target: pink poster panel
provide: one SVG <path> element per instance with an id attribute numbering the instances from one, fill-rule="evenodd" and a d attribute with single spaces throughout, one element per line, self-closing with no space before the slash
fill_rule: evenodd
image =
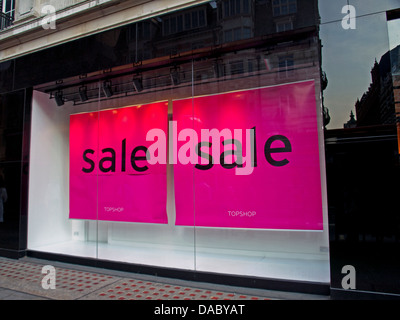
<path id="1" fill-rule="evenodd" d="M 178 159 L 174 172 L 177 225 L 226 228 L 250 228 L 292 230 L 323 230 L 320 162 L 315 88 L 313 80 L 297 83 L 251 90 L 200 97 L 173 102 L 173 118 L 176 125 L 177 147 L 176 155 Z M 181 162 L 187 162 L 186 157 L 192 160 L 188 165 Z"/>
<path id="2" fill-rule="evenodd" d="M 149 164 L 146 152 L 154 142 L 146 135 L 155 127 L 167 133 L 168 123 L 168 102 L 160 102 L 151 104 L 90 113 L 71 115 L 70 124 L 70 219 L 76 219 L 130 222 L 153 223 L 164 224 L 168 223 L 166 209 L 166 163 Z"/>

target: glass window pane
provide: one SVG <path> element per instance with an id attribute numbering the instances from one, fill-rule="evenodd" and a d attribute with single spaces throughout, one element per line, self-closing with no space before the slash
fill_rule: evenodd
<path id="1" fill-rule="evenodd" d="M 195 96 L 191 102 L 194 107 L 194 117 L 200 120 L 197 128 L 217 128 L 219 131 L 214 140 L 202 140 L 213 141 L 210 148 L 205 146 L 202 151 L 214 159 L 214 165 L 207 166 L 207 159 L 203 164 L 205 170 L 195 170 L 194 186 L 196 238 L 196 270 L 201 271 L 276 278 L 329 282 L 329 260 L 327 251 L 323 253 L 320 248 L 328 248 L 327 225 L 321 227 L 320 232 L 284 230 L 279 223 L 273 227 L 264 225 L 262 221 L 263 211 L 269 202 L 266 197 L 278 197 L 277 189 L 282 177 L 277 177 L 273 184 L 255 184 L 258 178 L 263 179 L 262 169 L 269 170 L 269 180 L 274 169 L 264 167 L 269 165 L 263 154 L 258 154 L 257 167 L 251 168 L 251 156 L 247 158 L 247 174 L 239 175 L 234 160 L 229 152 L 234 146 L 225 146 L 219 141 L 227 141 L 235 129 L 242 129 L 242 144 L 246 139 L 244 129 L 256 126 L 257 143 L 261 143 L 255 150 L 264 149 L 268 136 L 269 124 L 258 125 L 257 120 L 249 118 L 254 116 L 266 121 L 270 117 L 274 118 L 274 130 L 281 132 L 285 131 L 283 123 L 293 116 L 299 127 L 295 129 L 297 133 L 304 132 L 304 123 L 321 123 L 322 119 L 315 120 L 309 113 L 300 124 L 297 112 L 305 109 L 299 106 L 299 96 L 285 93 L 285 79 L 281 78 L 274 66 L 279 64 L 279 51 L 283 49 L 273 48 L 277 51 L 269 51 L 271 64 L 250 78 L 244 69 L 245 61 L 250 73 L 253 60 L 257 66 L 257 53 L 247 51 L 226 53 L 217 64 L 228 66 L 227 82 L 220 78 L 219 87 L 215 86 L 212 80 L 195 82 L 194 88 Z M 309 67 L 296 69 L 295 59 L 302 59 L 296 53 L 285 55 L 281 64 L 286 69 L 292 69 L 292 77 L 298 80 L 307 78 L 320 68 L 312 62 L 318 61 L 318 50 L 308 50 L 307 61 L 299 61 Z M 309 92 L 312 111 L 318 105 L 319 97 L 313 87 Z M 303 210 L 296 210 L 291 205 L 287 212 L 295 210 L 300 220 L 305 219 Z M 195 62 L 195 70 L 205 70 L 207 62 Z M 257 207 L 258 195 L 259 191 L 263 196 L 263 204 Z M 318 167 L 325 159 L 317 156 L 314 164 Z M 287 180 L 297 184 L 305 180 L 292 177 Z M 327 218 L 327 212 L 319 211 L 320 221 Z M 212 147 L 216 142 L 221 143 L 219 151 L 215 151 Z M 316 170 L 316 183 L 320 185 L 320 171 Z M 269 85 L 277 86 L 280 93 L 274 91 Z M 314 133 L 320 138 L 323 134 L 322 130 Z M 275 220 L 270 217 L 264 221 L 267 224 Z M 296 51 L 295 47 L 288 46 L 284 49 Z M 286 120 L 277 123 L 278 115 Z M 216 112 L 210 112 L 209 107 L 218 108 Z M 268 100 L 272 103 L 267 106 L 262 103 Z M 276 256 L 272 252 L 280 252 Z"/>
<path id="2" fill-rule="evenodd" d="M 233 35 L 234 39 L 232 40 L 236 41 L 241 39 L 241 28 L 235 28 L 233 32 Z"/>
<path id="3" fill-rule="evenodd" d="M 247 39 L 251 38 L 251 28 L 247 27 L 244 27 L 243 30 L 243 39 Z"/>
<path id="4" fill-rule="evenodd" d="M 230 10 L 230 14 L 231 16 L 235 15 L 235 0 L 230 0 L 229 2 Z"/>
<path id="5" fill-rule="evenodd" d="M 172 17 L 171 19 L 170 17 L 170 32 L 172 33 L 176 33 L 177 29 L 175 28 L 177 27 L 176 22 L 176 17 Z"/>
<path id="6" fill-rule="evenodd" d="M 232 41 L 232 30 L 227 30 L 226 32 L 225 30 L 224 36 L 225 42 L 229 42 Z"/>
<path id="7" fill-rule="evenodd" d="M 183 210 L 175 203 L 174 190 L 182 178 L 174 174 L 174 160 L 168 157 L 168 146 L 169 126 L 176 122 L 180 131 L 179 122 L 174 115 L 174 100 L 190 97 L 192 63 L 182 63 L 175 68 L 163 67 L 136 75 L 132 84 L 132 76 L 118 77 L 113 80 L 114 95 L 109 99 L 103 96 L 99 104 L 99 150 L 107 150 L 103 157 L 107 157 L 104 166 L 108 171 L 99 175 L 99 237 L 98 258 L 102 259 L 154 266 L 188 270 L 194 270 L 194 226 L 178 225 L 176 210 Z M 188 210 L 188 219 L 193 215 L 192 208 Z M 115 168 L 111 160 L 115 153 Z M 188 167 L 190 177 L 192 169 Z M 191 105 L 188 110 L 191 115 Z M 151 148 L 158 145 L 157 149 Z"/>
<path id="8" fill-rule="evenodd" d="M 229 1 L 232 1 L 230 0 L 225 0 L 224 3 L 224 17 L 228 17 L 230 16 L 230 12 Z"/>
<path id="9" fill-rule="evenodd" d="M 321 23 L 324 23 L 336 21 L 341 21 L 345 15 L 346 14 L 342 14 L 342 8 L 348 5 L 348 1 L 346 0 L 338 0 L 334 1 L 328 0 L 318 0 L 318 6 L 319 12 L 321 19 Z"/>
<path id="10" fill-rule="evenodd" d="M 186 13 L 185 16 L 185 28 L 186 30 L 190 30 L 191 28 L 191 15 L 190 13 Z"/>
<path id="11" fill-rule="evenodd" d="M 197 28 L 198 26 L 198 13 L 199 12 L 196 11 L 192 12 L 192 26 L 193 28 Z"/>
<path id="12" fill-rule="evenodd" d="M 323 93 L 323 104 L 329 112 L 330 121 L 326 127 L 327 177 L 330 218 L 332 225 L 331 235 L 332 287 L 341 290 L 343 276 L 338 265 L 348 258 L 351 250 L 360 252 L 352 261 L 351 265 L 363 267 L 357 269 L 357 277 L 367 280 L 357 283 L 357 290 L 364 291 L 399 293 L 399 289 L 393 286 L 393 279 L 398 278 L 398 268 L 393 268 L 397 263 L 392 256 L 393 250 L 398 250 L 398 246 L 392 226 L 397 218 L 392 208 L 397 208 L 397 200 L 392 196 L 400 191 L 398 185 L 394 180 L 398 173 L 398 147 L 393 90 L 390 69 L 390 57 L 393 52 L 388 37 L 388 29 L 385 12 L 376 11 L 385 2 L 359 1 L 349 1 L 355 6 L 357 15 L 355 28 L 343 28 L 342 18 L 334 22 L 322 24 L 320 35 L 322 43 L 322 68 L 326 75 L 326 87 Z M 344 177 L 350 175 L 352 182 L 341 188 Z M 375 155 L 364 156 L 372 148 Z M 361 12 L 366 13 L 369 9 L 371 14 L 360 16 Z M 346 246 L 351 243 L 352 250 Z"/>
<path id="13" fill-rule="evenodd" d="M 240 14 L 241 12 L 241 1 L 243 0 L 236 0 L 235 8 L 235 12 L 236 14 Z"/>
<path id="14" fill-rule="evenodd" d="M 243 13 L 249 13 L 249 0 L 243 0 Z"/>
<path id="15" fill-rule="evenodd" d="M 74 107 L 73 98 L 78 88 L 66 90 L 56 90 L 49 93 L 34 90 L 32 105 L 31 140 L 29 194 L 28 249 L 47 252 L 84 257 L 97 258 L 98 233 L 97 190 L 97 174 L 98 155 L 97 142 L 99 85 L 96 83 L 91 86 L 85 88 L 85 94 L 90 97 L 92 102 Z M 86 112 L 89 117 L 83 118 L 76 113 Z"/>
<path id="16" fill-rule="evenodd" d="M 206 25 L 206 21 L 205 12 L 204 10 L 200 10 L 199 13 L 199 26 L 202 27 Z"/>
<path id="17" fill-rule="evenodd" d="M 180 15 L 177 18 L 177 30 L 178 32 L 182 32 L 183 30 L 183 17 L 184 16 Z"/>
<path id="18" fill-rule="evenodd" d="M 133 25 L 94 35 L 93 46 L 81 41 L 83 54 L 90 46 L 90 59 L 73 58 L 59 60 L 76 62 L 85 69 L 94 68 L 105 78 L 98 81 L 82 80 L 88 87 L 80 89 L 80 78 L 71 86 L 65 85 L 61 93 L 54 89 L 35 88 L 32 123 L 32 151 L 31 188 L 38 189 L 30 193 L 30 249 L 40 250 L 134 264 L 222 274 L 314 282 L 329 284 L 329 264 L 328 219 L 324 164 L 320 45 L 317 32 L 300 30 L 303 25 L 315 25 L 317 13 L 307 7 L 301 21 L 298 34 L 282 40 L 283 33 L 275 38 L 277 21 L 283 30 L 292 26 L 288 21 L 271 17 L 273 13 L 279 15 L 294 9 L 294 1 L 249 1 L 225 0 L 221 12 L 231 18 L 220 20 L 208 3 L 202 4 L 141 22 L 142 30 Z M 250 41 L 242 41 L 243 48 L 230 44 L 234 40 L 267 35 L 266 42 L 253 47 Z M 52 76 L 70 73 L 79 74 L 58 61 L 49 68 Z M 60 48 L 70 48 L 62 54 L 68 56 L 73 46 L 69 44 L 50 51 L 55 57 Z M 244 16 L 236 15 L 253 3 L 256 7 Z M 215 33 L 226 42 L 224 46 L 216 46 Z M 212 57 L 209 50 L 197 50 L 195 62 L 192 49 L 213 47 Z M 22 75 L 27 60 L 23 58 L 17 68 Z M 136 41 L 136 30 L 140 31 L 146 41 Z M 132 72 L 132 60 L 142 64 Z M 44 227 L 38 221 L 50 216 Z M 210 134 L 203 139 L 201 135 L 203 129 Z M 183 35 L 172 36 L 178 31 L 188 31 Z M 126 73 L 121 71 L 127 64 L 130 68 Z M 111 70 L 118 66 L 118 75 Z M 164 34 L 159 34 L 162 23 Z M 44 175 L 46 168 L 51 175 Z"/>
<path id="19" fill-rule="evenodd" d="M 169 23 L 169 19 L 165 19 L 163 22 L 163 25 L 164 35 L 168 35 L 170 32 Z"/>
<path id="20" fill-rule="evenodd" d="M 6 0 L 4 6 L 5 4 L 5 12 L 8 13 L 13 9 L 13 1 L 15 0 Z"/>

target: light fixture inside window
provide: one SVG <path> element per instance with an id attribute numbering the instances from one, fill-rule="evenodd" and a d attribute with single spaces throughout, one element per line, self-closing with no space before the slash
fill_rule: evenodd
<path id="1" fill-rule="evenodd" d="M 106 97 L 111 97 L 113 94 L 112 88 L 111 81 L 105 81 L 103 84 L 103 91 Z"/>
<path id="2" fill-rule="evenodd" d="M 134 78 L 133 81 L 133 85 L 136 91 L 136 92 L 140 92 L 143 91 L 143 84 L 142 79 L 138 78 Z"/>
<path id="3" fill-rule="evenodd" d="M 180 84 L 180 77 L 177 69 L 176 68 L 171 70 L 171 80 L 174 86 L 176 86 Z"/>
<path id="4" fill-rule="evenodd" d="M 81 102 L 84 102 L 88 100 L 87 91 L 87 87 L 85 86 L 83 86 L 79 88 L 79 94 Z"/>
<path id="5" fill-rule="evenodd" d="M 61 106 L 64 105 L 63 92 L 61 91 L 57 91 L 55 94 L 55 98 L 54 96 L 57 106 Z"/>

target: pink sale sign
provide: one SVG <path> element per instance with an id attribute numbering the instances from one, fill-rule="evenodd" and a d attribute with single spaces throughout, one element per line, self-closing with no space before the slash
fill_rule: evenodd
<path id="1" fill-rule="evenodd" d="M 70 219 L 78 219 L 166 224 L 168 220 L 166 211 L 167 191 L 167 165 L 174 166 L 174 189 L 176 213 L 176 225 L 227 228 L 245 228 L 303 230 L 323 230 L 320 162 L 317 113 L 314 82 L 308 81 L 290 84 L 173 101 L 173 119 L 168 124 L 168 103 L 164 102 L 72 115 L 70 119 Z"/>
<path id="2" fill-rule="evenodd" d="M 173 108 L 173 117 L 177 142 L 174 155 L 178 160 L 174 167 L 176 218 L 176 225 L 227 228 L 250 228 L 296 230 L 323 230 L 320 159 L 318 133 L 317 111 L 314 81 L 306 81 L 297 83 L 174 101 Z M 185 153 L 189 160 L 184 163 L 180 160 Z"/>
<path id="3" fill-rule="evenodd" d="M 147 133 L 156 127 L 167 133 L 168 123 L 168 102 L 160 102 L 151 104 L 96 112 L 71 115 L 70 124 L 70 219 L 76 219 L 152 223 L 164 224 L 168 223 L 166 209 L 167 184 L 166 177 L 166 163 L 155 163 L 150 165 L 147 160 L 148 149 L 154 142 L 147 138 Z"/>

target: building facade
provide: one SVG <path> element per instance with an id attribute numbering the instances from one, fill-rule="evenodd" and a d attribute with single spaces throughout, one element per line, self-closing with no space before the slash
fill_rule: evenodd
<path id="1" fill-rule="evenodd" d="M 3 204 L 3 220 L 0 224 L 0 255 L 16 258 L 31 256 L 182 278 L 271 289 L 346 296 L 369 294 L 395 298 L 399 293 L 399 274 L 389 252 L 398 251 L 398 211 L 395 204 L 397 187 L 386 187 L 398 174 L 398 151 L 396 119 L 396 59 L 391 58 L 395 53 L 399 7 L 396 1 L 384 1 L 379 4 L 352 3 L 334 4 L 325 0 L 109 1 L 3 1 L 0 37 L 0 166 L 2 183 L 9 197 Z M 359 106 L 350 128 L 342 128 L 358 99 L 371 101 L 374 110 L 384 110 L 388 121 L 363 124 Z M 374 66 L 372 88 L 378 80 L 385 98 L 367 98 L 369 67 L 380 58 L 385 68 L 384 80 Z M 343 267 L 353 265 L 358 274 L 354 288 L 343 285 Z M 373 45 L 362 37 L 368 33 L 374 25 L 377 39 Z M 368 259 L 376 254 L 384 255 L 380 270 Z M 347 50 L 346 62 L 338 55 Z M 378 281 L 369 281 L 372 272 Z"/>

